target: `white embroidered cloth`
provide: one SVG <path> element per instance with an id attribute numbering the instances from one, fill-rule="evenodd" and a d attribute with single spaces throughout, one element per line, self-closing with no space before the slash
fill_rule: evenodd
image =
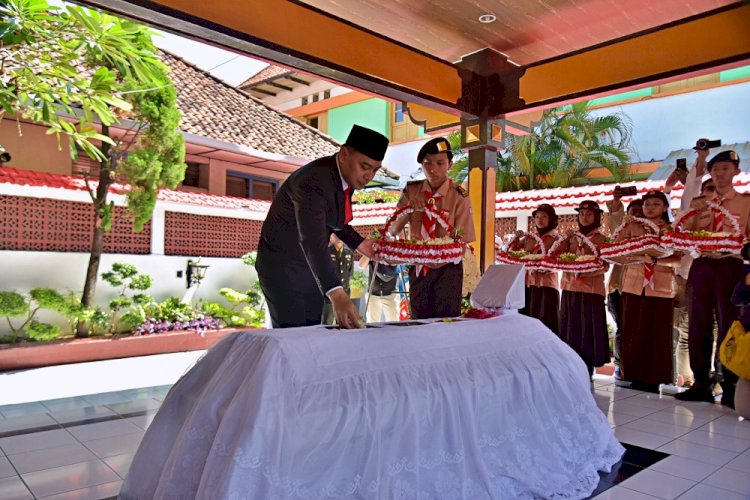
<path id="1" fill-rule="evenodd" d="M 393 326 L 349 331 L 313 327 L 234 334 L 217 344 L 172 388 L 143 439 L 121 491 L 120 498 L 279 499 L 309 498 L 434 499 L 585 498 L 597 487 L 599 470 L 609 471 L 624 452 L 592 397 L 586 368 L 577 355 L 536 319 L 511 314 L 491 319 L 442 322 L 406 327 Z"/>

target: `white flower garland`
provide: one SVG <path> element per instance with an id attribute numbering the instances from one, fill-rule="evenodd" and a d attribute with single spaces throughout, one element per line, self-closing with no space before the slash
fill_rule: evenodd
<path id="1" fill-rule="evenodd" d="M 671 255 L 672 251 L 665 249 L 662 245 L 659 235 L 659 227 L 649 219 L 637 217 L 633 217 L 620 224 L 612 234 L 612 240 L 616 239 L 625 227 L 632 221 L 640 223 L 647 231 L 651 231 L 651 234 L 647 234 L 635 237 L 629 238 L 619 242 L 614 242 L 603 245 L 600 249 L 600 254 L 601 258 L 613 263 L 621 263 L 616 259 L 631 254 L 640 253 L 650 250 L 658 251 L 664 257 Z"/>
<path id="2" fill-rule="evenodd" d="M 728 253 L 739 254 L 742 246 L 739 221 L 727 209 L 713 202 L 708 202 L 706 206 L 692 209 L 681 215 L 674 223 L 674 231 L 668 232 L 663 236 L 663 244 L 678 250 L 688 251 L 695 258 L 699 257 L 701 251 L 705 252 Z M 715 233 L 715 236 L 695 236 L 684 230 L 684 221 L 688 218 L 694 216 L 707 207 L 712 212 L 717 212 L 723 215 L 730 223 L 733 230 L 732 234 Z"/>
<path id="3" fill-rule="evenodd" d="M 548 269 L 553 270 L 559 270 L 578 273 L 583 272 L 587 272 L 600 270 L 604 265 L 599 256 L 599 252 L 596 246 L 587 236 L 583 235 L 580 231 L 576 231 L 573 235 L 578 241 L 589 248 L 593 253 L 579 256 L 576 261 L 561 261 L 555 258 L 552 258 L 555 254 L 561 243 L 569 239 L 563 236 L 556 241 L 549 249 L 548 256 L 544 259 L 543 266 Z"/>

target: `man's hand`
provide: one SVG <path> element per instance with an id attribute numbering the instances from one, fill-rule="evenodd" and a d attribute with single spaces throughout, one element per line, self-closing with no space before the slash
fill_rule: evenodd
<path id="1" fill-rule="evenodd" d="M 409 199 L 409 203 L 415 211 L 422 211 L 426 205 L 426 201 L 423 196 L 421 191 L 417 192 L 415 196 Z"/>
<path id="2" fill-rule="evenodd" d="M 620 186 L 619 185 L 614 188 L 613 193 L 613 200 L 617 202 L 618 201 L 620 201 L 623 195 L 622 194 L 622 190 Z"/>
<path id="3" fill-rule="evenodd" d="M 364 239 L 360 245 L 355 249 L 360 253 L 365 256 L 371 258 L 369 259 L 374 259 L 378 250 L 377 240 L 371 239 Z"/>
<path id="4" fill-rule="evenodd" d="M 359 312 L 354 304 L 341 287 L 329 293 L 329 298 L 332 304 L 337 323 L 340 327 L 348 329 L 359 328 L 363 326 L 359 316 Z"/>

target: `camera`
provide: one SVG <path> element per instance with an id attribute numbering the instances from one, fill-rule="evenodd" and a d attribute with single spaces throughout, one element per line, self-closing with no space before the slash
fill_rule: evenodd
<path id="1" fill-rule="evenodd" d="M 9 152 L 1 145 L 0 146 L 0 163 L 3 163 L 11 161 L 11 156 Z"/>
<path id="2" fill-rule="evenodd" d="M 626 186 L 618 188 L 620 191 L 622 196 L 634 196 L 638 194 L 637 186 Z"/>
<path id="3" fill-rule="evenodd" d="M 721 140 L 699 139 L 696 143 L 695 147 L 692 149 L 699 150 L 706 150 L 712 148 L 720 147 L 722 145 Z"/>

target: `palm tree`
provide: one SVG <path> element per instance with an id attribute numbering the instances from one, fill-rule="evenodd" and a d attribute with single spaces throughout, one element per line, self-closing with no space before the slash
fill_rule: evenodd
<path id="1" fill-rule="evenodd" d="M 569 106 L 545 111 L 528 136 L 509 136 L 508 147 L 504 153 L 498 154 L 496 184 L 498 191 L 546 188 L 551 187 L 566 187 L 582 182 L 591 169 L 602 167 L 608 170 L 616 182 L 621 181 L 626 173 L 631 154 L 629 145 L 632 127 L 629 118 L 621 112 L 602 116 L 594 116 L 589 102 L 583 101 Z M 450 174 L 455 181 L 463 182 L 467 174 L 467 166 L 465 161 L 460 164 L 455 162 Z"/>

